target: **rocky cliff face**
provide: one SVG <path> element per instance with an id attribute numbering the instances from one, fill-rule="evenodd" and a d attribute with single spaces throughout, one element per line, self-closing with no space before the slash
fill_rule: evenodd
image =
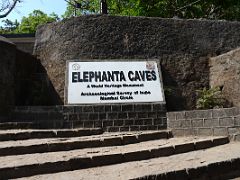
<path id="1" fill-rule="evenodd" d="M 61 22 L 48 24 L 38 28 L 36 35 L 36 39 L 34 53 L 41 61 L 47 72 L 55 89 L 63 100 L 64 96 L 66 61 L 76 59 L 129 59 L 159 59 L 162 66 L 164 86 L 169 90 L 166 96 L 168 110 L 193 109 L 196 101 L 195 90 L 209 85 L 209 75 L 208 58 L 228 51 L 240 45 L 240 23 L 235 22 L 197 20 L 166 19 L 156 18 L 134 17 L 126 17 L 99 15 L 92 15 L 90 16 L 82 16 L 64 20 Z"/>
<path id="2" fill-rule="evenodd" d="M 0 86 L 0 119 L 6 117 L 14 104 L 14 89 L 15 87 L 14 82 L 15 62 L 16 53 L 16 49 L 15 45 L 10 42 L 6 39 L 2 37 L 0 37 Z"/>
<path id="3" fill-rule="evenodd" d="M 209 63 L 210 67 L 210 86 L 213 87 L 221 87 L 224 97 L 229 101 L 235 106 L 240 107 L 240 78 L 240 50 L 239 48 L 216 57 L 210 59 Z"/>
<path id="4" fill-rule="evenodd" d="M 18 47 L 7 39 L 0 36 L 0 121 L 7 118 L 12 109 L 15 105 L 19 106 L 34 105 L 32 106 L 41 105 L 49 105 L 62 104 L 58 96 L 55 92 L 50 81 L 49 80 L 44 69 L 39 61 L 33 56 L 16 48 Z"/>

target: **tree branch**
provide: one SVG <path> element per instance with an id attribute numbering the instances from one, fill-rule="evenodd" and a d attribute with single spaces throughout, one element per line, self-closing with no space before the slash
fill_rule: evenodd
<path id="1" fill-rule="evenodd" d="M 1 15 L 0 14 L 0 18 L 4 18 L 13 10 L 17 3 L 18 2 L 20 2 L 20 0 L 14 0 L 13 4 L 9 7 L 8 11 Z"/>
<path id="2" fill-rule="evenodd" d="M 201 1 L 202 0 L 198 0 L 194 2 L 193 2 L 182 7 L 177 9 L 177 10 L 174 11 L 176 12 L 186 8 L 191 6 Z"/>

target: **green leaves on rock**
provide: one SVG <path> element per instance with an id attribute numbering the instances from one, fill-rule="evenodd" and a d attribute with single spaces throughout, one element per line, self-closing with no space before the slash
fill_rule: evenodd
<path id="1" fill-rule="evenodd" d="M 225 106 L 226 102 L 227 101 L 223 98 L 222 93 L 219 87 L 215 87 L 217 88 L 211 88 L 209 89 L 205 88 L 196 91 L 197 93 L 197 100 L 196 105 L 197 109 L 209 109 L 218 107 L 221 108 Z"/>

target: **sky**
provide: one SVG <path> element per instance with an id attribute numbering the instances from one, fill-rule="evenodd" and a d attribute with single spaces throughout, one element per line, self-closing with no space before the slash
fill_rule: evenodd
<path id="1" fill-rule="evenodd" d="M 64 0 L 22 0 L 23 2 L 17 4 L 17 5 L 15 8 L 6 18 L 0 19 L 0 25 L 2 25 L 2 23 L 1 21 L 5 19 L 9 19 L 13 21 L 14 21 L 16 18 L 19 22 L 23 16 L 26 16 L 34 10 L 40 10 L 44 12 L 45 13 L 50 14 L 53 12 L 54 12 L 60 16 L 65 12 L 67 4 Z"/>

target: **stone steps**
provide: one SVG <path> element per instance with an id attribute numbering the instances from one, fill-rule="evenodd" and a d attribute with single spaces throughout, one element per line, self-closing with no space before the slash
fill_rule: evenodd
<path id="1" fill-rule="evenodd" d="M 130 162 L 126 162 L 121 164 L 117 164 L 99 167 L 62 172 L 50 174 L 38 175 L 30 177 L 25 177 L 20 179 L 29 180 L 37 180 L 63 179 L 74 180 L 79 179 L 83 180 L 96 179 L 108 179 L 121 180 L 125 179 L 146 180 L 160 180 L 173 179 L 177 180 L 194 179 L 232 179 L 240 176 L 240 142 L 231 142 L 231 143 L 207 149 L 172 155 L 172 156 L 156 158 L 139 161 Z"/>
<path id="2" fill-rule="evenodd" d="M 235 141 L 240 141 L 240 133 L 238 133 L 231 135 L 230 138 Z"/>
<path id="3" fill-rule="evenodd" d="M 100 128 L 86 128 L 82 129 L 66 129 L 38 130 L 28 129 L 30 130 L 4 130 L 0 131 L 0 141 L 22 140 L 31 139 L 35 139 L 52 138 L 56 138 L 73 137 L 77 137 L 94 135 L 98 135 L 103 133 L 103 130 Z"/>
<path id="4" fill-rule="evenodd" d="M 64 130 L 46 131 L 23 131 L 8 133 L 4 134 L 0 132 L 0 139 L 7 140 L 7 138 L 14 140 L 25 139 L 32 138 L 28 140 L 16 141 L 6 141 L 0 143 L 0 156 L 13 155 L 28 154 L 49 152 L 66 151 L 77 149 L 90 148 L 99 147 L 114 146 L 118 146 L 137 143 L 147 141 L 159 139 L 167 139 L 172 137 L 171 132 L 169 131 L 132 132 L 113 133 L 109 133 L 101 134 L 102 133 L 101 129 L 82 129 L 78 130 Z M 69 137 L 67 138 L 55 138 L 57 137 Z M 38 140 L 40 138 L 47 138 L 49 139 L 44 139 Z M 83 135 L 85 137 L 79 137 Z M 32 139 L 37 137 L 38 139 Z"/>
<path id="5" fill-rule="evenodd" d="M 37 123 L 31 122 L 2 122 L 4 123 L 0 123 L 0 130 L 16 129 L 33 129 L 37 127 L 36 124 Z"/>
<path id="6" fill-rule="evenodd" d="M 159 139 L 157 140 L 145 141 L 134 144 L 130 144 L 119 146 L 102 147 L 92 148 L 79 149 L 68 151 L 42 153 L 8 156 L 0 157 L 0 177 L 4 179 L 26 177 L 40 174 L 55 173 L 59 172 L 76 170 L 80 169 L 91 168 L 99 166 L 103 166 L 122 163 L 134 161 L 138 161 L 155 158 L 174 155 L 193 151 L 213 147 L 224 144 L 228 143 L 229 141 L 227 137 L 202 138 L 186 137 L 181 138 Z"/>

